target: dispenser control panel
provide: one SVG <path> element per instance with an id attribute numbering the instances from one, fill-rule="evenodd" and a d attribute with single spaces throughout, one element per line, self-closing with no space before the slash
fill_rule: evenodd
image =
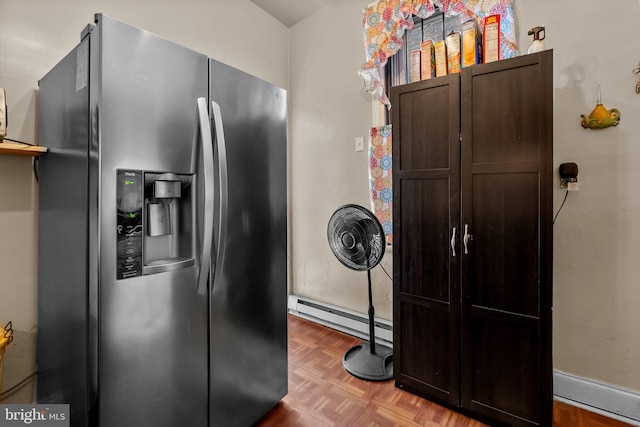
<path id="1" fill-rule="evenodd" d="M 117 203 L 117 280 L 141 276 L 143 271 L 142 259 L 144 180 L 142 171 L 126 170 L 118 170 L 116 191 Z"/>

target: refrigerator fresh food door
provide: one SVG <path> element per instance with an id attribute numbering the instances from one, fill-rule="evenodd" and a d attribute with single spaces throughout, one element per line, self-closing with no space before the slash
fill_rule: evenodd
<path id="1" fill-rule="evenodd" d="M 216 197 L 216 224 L 223 224 L 223 235 L 219 232 L 216 241 L 215 272 L 211 289 L 210 312 L 210 426 L 250 426 L 287 394 L 287 310 L 286 305 L 287 259 L 286 122 L 286 91 L 215 60 L 210 60 L 210 97 L 214 119 L 213 130 L 215 144 L 220 143 L 221 128 L 226 144 L 226 174 L 216 173 L 217 189 L 226 175 L 228 188 L 226 226 L 224 222 L 224 198 Z M 218 158 L 216 163 L 220 168 L 222 155 L 217 150 Z"/>

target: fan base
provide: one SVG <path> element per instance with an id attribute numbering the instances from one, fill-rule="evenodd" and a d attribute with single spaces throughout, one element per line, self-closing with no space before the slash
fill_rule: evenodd
<path id="1" fill-rule="evenodd" d="M 343 358 L 343 365 L 346 371 L 355 376 L 361 379 L 373 381 L 383 381 L 391 379 L 393 375 L 392 349 L 378 344 L 375 345 L 376 354 L 372 354 L 370 350 L 370 343 L 365 341 L 346 352 Z"/>

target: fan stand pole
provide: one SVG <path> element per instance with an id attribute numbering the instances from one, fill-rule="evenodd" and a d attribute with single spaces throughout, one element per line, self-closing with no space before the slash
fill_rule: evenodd
<path id="1" fill-rule="evenodd" d="M 368 309 L 369 325 L 370 349 L 370 354 L 375 354 L 375 329 L 374 320 L 375 310 L 373 304 L 372 298 L 372 294 L 371 275 L 370 270 L 367 270 L 368 280 L 368 295 L 369 305 Z"/>
<path id="2" fill-rule="evenodd" d="M 368 308 L 369 326 L 369 342 L 365 341 L 347 351 L 343 358 L 343 365 L 346 370 L 353 375 L 361 379 L 375 381 L 385 381 L 393 378 L 393 370 L 392 349 L 380 344 L 376 350 L 375 338 L 374 309 L 372 301 L 371 271 L 367 269 L 368 277 L 369 309 Z"/>

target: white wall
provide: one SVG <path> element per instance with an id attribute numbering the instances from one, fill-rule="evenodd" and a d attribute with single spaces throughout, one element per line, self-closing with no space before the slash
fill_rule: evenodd
<path id="1" fill-rule="evenodd" d="M 355 152 L 355 137 L 364 136 L 367 142 L 371 123 L 371 97 L 365 90 L 357 71 L 364 62 L 364 43 L 362 37 L 362 11 L 369 1 L 357 0 L 345 0 L 321 11 L 292 27 L 290 36 L 291 80 L 291 109 L 290 113 L 291 143 L 290 189 L 291 195 L 292 293 L 365 313 L 368 305 L 366 273 L 352 271 L 342 265 L 331 252 L 327 240 L 327 224 L 333 212 L 344 203 L 355 203 L 370 208 L 368 184 L 368 151 Z M 392 282 L 378 266 L 372 272 L 372 276 L 376 314 L 385 319 L 392 319 Z M 391 250 L 382 262 L 388 272 L 392 275 Z"/>
<path id="2" fill-rule="evenodd" d="M 523 51 L 528 47 L 527 29 L 539 24 L 545 25 L 547 30 L 546 46 L 554 49 L 554 163 L 575 162 L 579 168 L 579 192 L 570 194 L 554 228 L 554 369 L 640 391 L 640 261 L 640 192 L 637 187 L 640 177 L 640 96 L 634 92 L 637 78 L 632 72 L 640 60 L 640 3 L 636 0 L 623 0 L 610 7 L 594 0 L 560 2 L 544 0 L 535 2 L 517 1 L 518 20 Z M 579 123 L 579 114 L 590 114 L 595 105 L 599 83 L 602 91 L 602 102 L 607 109 L 616 108 L 622 112 L 620 126 L 601 130 L 584 130 Z M 555 188 L 555 209 L 559 208 L 565 191 Z"/>
<path id="3" fill-rule="evenodd" d="M 55 0 L 0 0 L 0 86 L 6 90 L 9 113 L 8 138 L 37 144 L 37 81 L 79 42 L 82 29 L 93 21 L 94 13 L 103 13 L 160 35 L 287 89 L 289 78 L 288 53 L 288 28 L 247 0 L 197 0 L 185 2 L 166 0 Z M 37 184 L 32 174 L 31 159 L 0 155 L 0 320 L 1 326 L 12 319 L 16 339 L 6 350 L 2 382 L 4 390 L 35 371 L 35 357 L 37 258 Z M 34 391 L 31 385 L 2 403 L 30 402 Z"/>
<path id="4" fill-rule="evenodd" d="M 623 0 L 609 6 L 595 0 L 545 1 L 515 0 L 520 49 L 525 54 L 530 42 L 527 30 L 537 25 L 546 25 L 546 45 L 554 50 L 554 163 L 575 162 L 579 165 L 580 192 L 571 194 L 555 225 L 554 276 L 554 369 L 640 392 L 640 261 L 640 190 L 640 95 L 635 93 L 637 77 L 632 71 L 640 59 L 640 3 L 636 0 Z M 365 59 L 360 20 L 369 0 L 344 0 L 291 28 L 291 115 L 292 275 L 292 292 L 366 313 L 366 276 L 345 269 L 332 255 L 326 241 L 326 224 L 332 212 L 343 203 L 359 203 L 367 206 L 366 153 L 354 153 L 354 137 L 364 135 L 371 124 L 369 101 L 355 72 Z M 601 85 L 604 107 L 621 109 L 622 120 L 618 127 L 595 131 L 582 129 L 578 116 L 589 113 L 595 107 L 597 84 Z M 376 311 L 382 317 L 391 319 L 391 283 L 375 268 L 374 282 Z M 557 185 L 554 191 L 555 211 L 559 208 L 565 193 Z"/>

